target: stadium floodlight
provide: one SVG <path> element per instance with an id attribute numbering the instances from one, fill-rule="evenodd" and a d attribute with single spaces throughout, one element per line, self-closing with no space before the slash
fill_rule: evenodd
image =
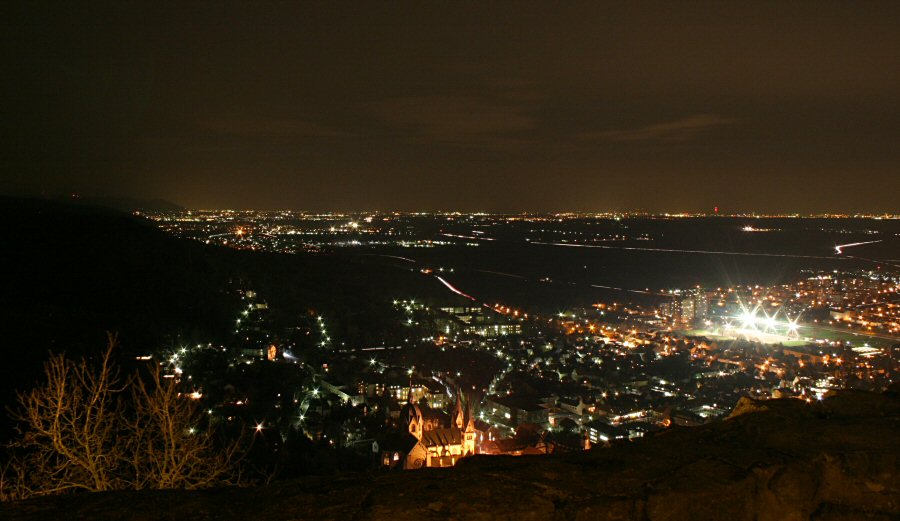
<path id="1" fill-rule="evenodd" d="M 739 318 L 740 318 L 742 325 L 743 329 L 755 328 L 755 326 L 758 320 L 757 314 L 758 308 L 756 308 L 752 311 L 744 311 Z"/>
<path id="2" fill-rule="evenodd" d="M 764 311 L 763 313 L 765 317 L 764 321 L 766 328 L 771 330 L 775 328 L 777 321 L 776 323 L 776 318 L 777 312 L 771 316 L 767 315 Z"/>

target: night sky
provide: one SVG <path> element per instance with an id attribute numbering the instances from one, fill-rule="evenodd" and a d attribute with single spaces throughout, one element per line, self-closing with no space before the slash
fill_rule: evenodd
<path id="1" fill-rule="evenodd" d="M 130 3 L 86 6 L 4 2 L 0 9 L 0 39 L 3 61 L 0 167 L 5 194 L 159 197 L 190 207 L 281 208 L 319 210 L 585 211 L 623 209 L 658 211 L 758 211 L 815 212 L 833 211 L 900 212 L 900 2 L 728 2 L 529 3 L 518 1 L 458 3 L 333 2 L 288 4 L 167 2 L 166 8 Z"/>

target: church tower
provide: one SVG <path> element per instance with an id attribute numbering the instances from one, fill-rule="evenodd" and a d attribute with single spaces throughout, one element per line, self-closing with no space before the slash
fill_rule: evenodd
<path id="1" fill-rule="evenodd" d="M 463 443 L 462 451 L 464 455 L 474 455 L 476 452 L 476 432 L 474 422 L 474 418 L 471 406 L 471 401 L 467 400 L 466 407 L 466 423 L 464 432 L 462 433 Z"/>
<path id="2" fill-rule="evenodd" d="M 400 413 L 400 417 L 401 425 L 405 423 L 409 433 L 416 437 L 420 441 L 422 438 L 424 426 L 424 420 L 420 409 L 415 402 L 415 398 L 412 393 L 411 388 L 406 402 Z"/>
<path id="3" fill-rule="evenodd" d="M 454 426 L 461 430 L 465 427 L 465 420 L 463 408 L 462 403 L 461 391 L 457 386 L 456 395 L 456 401 L 452 416 L 451 427 Z"/>

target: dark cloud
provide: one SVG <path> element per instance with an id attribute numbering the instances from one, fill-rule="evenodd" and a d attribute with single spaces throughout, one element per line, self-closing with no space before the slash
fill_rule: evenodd
<path id="1" fill-rule="evenodd" d="M 322 124 L 303 120 L 255 117 L 220 117 L 200 122 L 199 126 L 211 132 L 240 137 L 265 139 L 270 138 L 279 138 L 283 139 L 309 137 L 333 138 L 344 137 L 353 137 L 352 133 L 344 131 Z"/>
<path id="2" fill-rule="evenodd" d="M 695 138 L 701 134 L 725 125 L 734 124 L 736 120 L 710 114 L 700 114 L 685 117 L 679 120 L 652 124 L 636 128 L 628 129 L 587 132 L 580 135 L 583 139 L 605 141 L 653 141 L 672 142 L 687 141 Z"/>
<path id="3" fill-rule="evenodd" d="M 528 143 L 524 136 L 537 126 L 537 119 L 528 113 L 528 108 L 520 104 L 501 103 L 469 97 L 449 96 L 428 96 L 395 98 L 374 104 L 373 113 L 386 125 L 403 131 L 419 142 L 423 143 L 470 147 L 503 148 Z"/>
<path id="4" fill-rule="evenodd" d="M 6 193 L 82 192 L 109 195 L 163 197 L 188 206 L 334 209 L 589 210 L 609 208 L 688 210 L 719 207 L 737 210 L 844 211 L 897 211 L 900 117 L 900 3 L 667 2 L 527 2 L 385 3 L 181 3 L 165 5 L 114 2 L 48 4 L 7 2 L 0 5 L 0 41 L 5 57 L 0 124 L 0 165 Z"/>

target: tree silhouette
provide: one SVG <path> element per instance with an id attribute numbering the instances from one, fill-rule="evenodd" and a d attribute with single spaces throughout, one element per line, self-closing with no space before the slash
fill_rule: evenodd
<path id="1" fill-rule="evenodd" d="M 242 439 L 220 440 L 193 400 L 179 391 L 180 383 L 173 379 L 162 378 L 158 364 L 150 367 L 148 379 L 135 374 L 123 379 L 112 358 L 117 342 L 116 336 L 110 333 L 107 347 L 97 365 L 83 359 L 74 362 L 61 354 L 51 355 L 44 367 L 45 382 L 30 391 L 18 393 L 19 407 L 12 412 L 19 436 L 8 445 L 9 458 L 0 471 L 0 500 L 22 499 L 32 496 L 84 491 L 154 488 L 195 488 L 241 483 Z"/>

